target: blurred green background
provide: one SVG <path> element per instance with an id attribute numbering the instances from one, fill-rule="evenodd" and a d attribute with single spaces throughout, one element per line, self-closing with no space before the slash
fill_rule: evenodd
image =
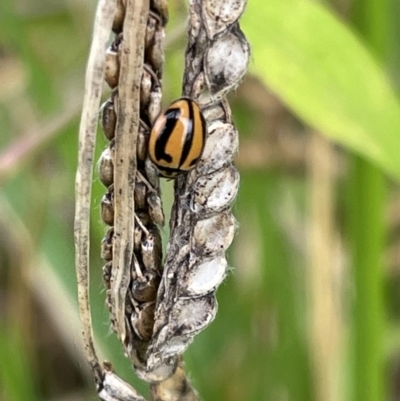
<path id="1" fill-rule="evenodd" d="M 229 254 L 231 273 L 218 291 L 219 313 L 212 325 L 197 337 L 185 356 L 188 370 L 204 401 L 365 401 L 400 400 L 400 187 L 400 104 L 398 96 L 400 80 L 400 3 L 395 0 L 342 0 L 320 3 L 308 0 L 250 0 L 241 25 L 253 48 L 248 76 L 230 98 L 241 141 L 236 163 L 241 174 L 241 188 L 233 210 L 240 226 Z M 0 5 L 0 401 L 96 400 L 94 389 L 82 351 L 76 298 L 73 237 L 74 191 L 79 117 L 83 94 L 85 66 L 91 39 L 95 1 L 59 0 L 1 0 Z M 100 218 L 99 202 L 105 189 L 94 176 L 91 233 L 92 298 L 96 340 L 104 358 L 112 361 L 118 373 L 147 395 L 147 387 L 137 380 L 115 337 L 110 330 L 101 275 L 100 242 L 106 228 Z M 171 0 L 164 82 L 164 104 L 180 96 L 185 40 L 186 2 Z M 97 157 L 107 144 L 99 131 Z M 172 188 L 166 184 L 166 198 Z"/>

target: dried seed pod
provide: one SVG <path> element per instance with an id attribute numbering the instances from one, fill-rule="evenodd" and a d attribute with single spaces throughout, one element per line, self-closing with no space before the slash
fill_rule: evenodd
<path id="1" fill-rule="evenodd" d="M 110 366 L 105 366 L 104 375 L 102 386 L 99 390 L 98 394 L 101 400 L 109 400 L 116 399 L 116 394 L 120 395 L 123 394 L 123 399 L 128 400 L 142 401 L 146 401 L 132 386 L 125 382 L 119 377 L 115 374 Z"/>
<path id="2" fill-rule="evenodd" d="M 153 67 L 155 71 L 161 71 L 164 61 L 164 54 L 163 50 L 164 38 L 165 34 L 164 33 L 164 29 L 160 26 L 158 26 L 154 34 L 154 42 L 149 51 L 148 58 L 150 63 Z"/>
<path id="3" fill-rule="evenodd" d="M 161 111 L 161 102 L 162 96 L 161 87 L 158 85 L 153 85 L 150 95 L 150 98 L 147 112 L 149 119 L 150 123 L 153 124 L 158 116 L 160 115 Z"/>
<path id="4" fill-rule="evenodd" d="M 250 55 L 250 48 L 240 28 L 230 31 L 230 32 L 211 44 L 206 54 L 204 67 L 205 71 L 205 77 L 209 88 L 214 99 L 219 99 L 231 90 L 238 86 L 246 71 Z M 220 62 L 223 58 L 223 63 Z"/>
<path id="5" fill-rule="evenodd" d="M 154 318 L 155 302 L 150 302 L 141 305 L 137 308 L 136 313 L 131 315 L 131 323 L 134 330 L 138 337 L 144 340 L 150 340 L 151 336 L 153 332 Z"/>
<path id="6" fill-rule="evenodd" d="M 144 209 L 146 208 L 146 204 L 147 188 L 146 184 L 140 181 L 136 180 L 134 195 L 135 209 L 138 210 Z"/>
<path id="7" fill-rule="evenodd" d="M 151 8 L 155 10 L 160 16 L 161 17 L 163 26 L 165 26 L 168 21 L 168 0 L 151 0 Z"/>
<path id="8" fill-rule="evenodd" d="M 115 111 L 115 106 L 112 98 L 105 101 L 101 107 L 101 122 L 103 131 L 107 139 L 111 141 L 114 138 L 117 119 Z"/>
<path id="9" fill-rule="evenodd" d="M 193 93 L 192 98 L 200 104 L 198 105 L 203 105 L 214 104 L 215 102 L 211 92 L 210 91 L 207 86 L 207 84 L 204 72 L 200 72 L 197 76 L 193 84 L 193 88 L 192 89 Z"/>
<path id="10" fill-rule="evenodd" d="M 134 251 L 137 252 L 141 250 L 142 237 L 143 233 L 141 228 L 139 226 L 135 225 L 134 232 Z"/>
<path id="11" fill-rule="evenodd" d="M 140 123 L 139 130 L 137 140 L 137 156 L 138 160 L 143 161 L 146 159 L 148 151 L 148 145 L 149 133 L 150 129 L 142 122 Z"/>
<path id="12" fill-rule="evenodd" d="M 113 46 L 112 46 L 106 51 L 105 70 L 105 80 L 109 86 L 113 89 L 118 86 L 119 78 L 119 72 L 120 68 L 119 57 L 117 52 Z"/>
<path id="13" fill-rule="evenodd" d="M 145 270 L 142 263 L 139 263 L 138 259 L 136 254 L 134 254 L 132 258 L 131 267 L 130 271 L 131 275 L 132 283 L 133 283 L 137 280 L 142 280 L 143 275 Z"/>
<path id="14" fill-rule="evenodd" d="M 110 312 L 112 307 L 111 296 L 111 289 L 109 288 L 108 287 L 109 284 L 111 288 L 111 275 L 109 280 L 108 278 L 108 272 L 106 276 L 106 277 L 108 281 L 104 280 L 106 285 L 106 306 Z M 113 319 L 111 317 L 111 324 L 112 330 L 116 331 L 115 330 L 115 323 Z M 105 269 L 109 269 L 109 266 L 107 266 L 112 264 L 110 263 L 109 263 L 106 265 L 105 264 L 104 269 L 106 266 L 108 267 Z"/>
<path id="15" fill-rule="evenodd" d="M 130 316 L 125 315 L 125 319 L 126 337 L 126 341 L 125 339 L 126 346 L 125 350 L 126 356 L 131 357 L 129 358 L 134 359 L 137 361 L 137 357 L 136 350 L 132 350 L 132 345 L 136 336 L 133 331 L 133 329 L 131 325 L 131 321 Z"/>
<path id="16" fill-rule="evenodd" d="M 102 274 L 103 272 L 103 281 L 107 290 L 110 290 L 111 286 L 112 268 L 112 262 L 107 262 L 103 267 Z"/>
<path id="17" fill-rule="evenodd" d="M 236 222 L 229 210 L 213 216 L 207 219 L 200 220 L 196 222 L 193 233 L 192 251 L 196 258 L 204 256 L 212 256 L 225 251 L 229 247 L 233 240 Z"/>
<path id="18" fill-rule="evenodd" d="M 152 88 L 152 76 L 150 72 L 150 68 L 144 68 L 143 70 L 141 82 L 140 99 L 140 106 L 142 110 L 146 109 L 147 106 L 150 100 L 150 95 Z"/>
<path id="19" fill-rule="evenodd" d="M 221 33 L 225 33 L 227 29 L 239 19 L 245 8 L 247 1 L 239 0 L 225 0 L 221 2 L 213 0 L 204 0 L 202 3 L 203 20 L 207 31 L 207 35 L 209 39 L 215 39 L 216 36 Z"/>
<path id="20" fill-rule="evenodd" d="M 113 164 L 114 152 L 114 148 L 110 146 L 103 151 L 100 157 L 99 164 L 99 178 L 102 184 L 106 187 L 108 187 L 113 184 L 114 178 L 114 168 Z"/>
<path id="21" fill-rule="evenodd" d="M 113 243 L 114 229 L 110 228 L 107 232 L 101 243 L 101 256 L 104 260 L 109 261 L 111 261 L 113 256 L 112 251 L 113 253 Z"/>
<path id="22" fill-rule="evenodd" d="M 199 175 L 205 175 L 216 171 L 228 164 L 232 163 L 234 155 L 236 154 L 238 147 L 238 136 L 237 131 L 233 124 L 224 123 L 221 121 L 217 121 L 209 126 L 209 132 L 203 153 L 196 167 L 196 170 Z"/>
<path id="23" fill-rule="evenodd" d="M 214 103 L 213 102 L 212 107 L 207 107 L 203 108 L 203 114 L 205 118 L 210 124 L 210 125 L 217 120 L 221 120 L 223 122 L 232 122 L 231 111 L 228 104 L 226 100 L 222 99 L 219 103 Z"/>
<path id="24" fill-rule="evenodd" d="M 202 262 L 191 267 L 187 275 L 185 286 L 182 286 L 182 295 L 189 296 L 197 296 L 209 293 L 215 290 L 223 280 L 226 274 L 228 265 L 224 256 L 211 258 L 206 260 L 202 259 Z"/>
<path id="25" fill-rule="evenodd" d="M 156 230 L 152 230 L 152 232 L 148 234 L 142 242 L 141 249 L 143 263 L 147 271 L 148 270 L 159 270 L 161 266 L 160 254 L 161 248 L 161 241 L 157 241 L 160 239 L 155 235 Z"/>
<path id="26" fill-rule="evenodd" d="M 156 261 L 155 265 L 157 270 L 161 272 L 162 270 L 162 241 L 160 232 L 157 227 L 153 226 L 153 227 L 149 229 L 150 233 L 153 237 L 154 244 L 154 248 L 156 253 Z"/>
<path id="27" fill-rule="evenodd" d="M 158 225 L 164 226 L 165 218 L 162 207 L 162 204 L 161 199 L 155 191 L 153 191 L 148 194 L 147 198 L 147 202 L 149 209 L 149 213 L 151 218 L 155 224 L 160 224 Z"/>
<path id="28" fill-rule="evenodd" d="M 156 299 L 158 287 L 160 282 L 160 278 L 159 274 L 154 271 L 146 271 L 142 277 L 138 278 L 133 282 L 132 287 L 132 296 L 136 301 L 141 302 L 146 302 L 153 301 Z"/>
<path id="29" fill-rule="evenodd" d="M 207 176 L 200 176 L 195 182 L 192 189 L 193 196 L 191 202 L 190 207 L 193 212 L 200 215 L 208 215 L 220 212 L 229 207 L 236 196 L 238 190 L 239 180 L 239 175 L 236 169 L 232 166 L 227 167 Z"/>
<path id="30" fill-rule="evenodd" d="M 158 191 L 159 189 L 159 184 L 158 171 L 154 165 L 148 157 L 146 157 L 145 164 L 145 169 L 148 180 L 154 189 L 154 190 Z"/>
<path id="31" fill-rule="evenodd" d="M 135 313 L 137 305 L 137 304 L 138 303 L 133 300 L 131 291 L 128 289 L 127 297 L 126 298 L 126 302 L 125 306 L 126 314 L 130 314 Z"/>
<path id="32" fill-rule="evenodd" d="M 151 346 L 151 352 L 148 362 L 148 369 L 151 369 L 169 356 L 180 354 L 184 352 L 192 340 L 194 335 L 205 327 L 209 325 L 216 315 L 217 309 L 217 305 L 214 294 L 209 294 L 195 298 L 180 298 L 175 301 L 169 316 L 169 324 L 163 327 L 157 327 L 157 320 L 156 320 L 154 329 L 156 341 Z"/>
<path id="33" fill-rule="evenodd" d="M 154 257 L 154 244 L 152 239 L 149 235 L 143 242 L 142 240 L 141 249 L 143 263 L 147 271 L 148 270 L 155 270 L 156 268 L 155 263 L 156 261 Z M 158 259 L 158 254 L 157 257 Z"/>
<path id="34" fill-rule="evenodd" d="M 173 375 L 166 380 L 159 382 L 155 382 L 151 383 L 150 388 L 151 400 L 170 400 L 190 401 L 194 401 L 198 400 L 198 395 L 194 391 L 188 377 L 186 370 L 185 365 L 182 358 L 179 359 L 179 364 Z"/>
<path id="35" fill-rule="evenodd" d="M 113 193 L 109 192 L 107 192 L 103 197 L 101 201 L 101 217 L 104 222 L 108 225 L 113 226 L 114 222 L 114 212 L 113 197 Z"/>
<path id="36" fill-rule="evenodd" d="M 152 363 L 150 368 L 148 365 L 144 368 L 140 365 L 135 365 L 135 371 L 139 379 L 140 379 L 149 383 L 160 382 L 170 377 L 175 371 L 177 367 L 178 363 L 178 358 L 174 357 L 167 357 L 163 359 L 162 363 Z"/>
<path id="37" fill-rule="evenodd" d="M 147 176 L 146 164 L 149 129 L 146 124 L 151 124 L 161 109 L 161 92 L 160 83 L 163 54 L 161 46 L 164 33 L 161 25 L 167 21 L 166 0 L 150 0 L 150 10 L 145 41 L 145 60 L 134 60 L 146 63 L 140 85 L 140 131 L 137 145 L 137 176 L 133 190 L 135 209 L 135 224 L 129 227 L 129 238 L 133 227 L 133 249 L 130 270 L 123 273 L 124 283 L 119 282 L 118 257 L 113 261 L 113 252 L 118 252 L 120 245 L 124 247 L 119 235 L 114 237 L 114 227 L 109 230 L 102 242 L 102 255 L 107 261 L 103 274 L 107 290 L 107 298 L 106 302 L 111 314 L 112 327 L 123 340 L 125 351 L 131 358 L 134 365 L 139 371 L 139 375 L 147 380 L 161 380 L 171 375 L 177 366 L 177 358 L 166 358 L 162 365 L 154 366 L 152 370 L 148 370 L 146 365 L 148 344 L 153 330 L 155 302 L 160 280 L 162 251 L 160 234 L 154 223 L 162 223 L 164 219 L 158 194 L 159 188 L 159 180 L 157 174 Z M 116 0 L 116 7 L 112 30 L 119 34 L 106 53 L 105 70 L 105 80 L 113 90 L 113 95 L 101 108 L 101 122 L 107 139 L 114 141 L 117 123 L 118 107 L 123 104 L 127 94 L 119 87 L 120 62 L 125 62 L 125 57 L 120 58 L 120 46 L 123 34 L 129 36 L 127 19 L 125 25 L 126 0 Z M 103 197 L 101 203 L 101 215 L 105 223 L 112 226 L 114 222 L 114 205 L 120 205 L 114 197 L 125 193 L 124 189 L 114 194 L 114 174 L 115 150 L 111 142 L 109 148 L 104 151 L 99 161 L 99 170 L 100 180 L 109 190 Z M 148 191 L 155 191 L 155 195 L 149 198 Z M 121 96 L 121 101 L 116 100 L 116 96 Z"/>
<path id="38" fill-rule="evenodd" d="M 123 27 L 123 23 L 124 21 L 126 8 L 125 7 L 125 1 L 121 0 L 117 0 L 117 4 L 112 27 L 113 32 L 118 33 L 122 32 Z"/>
<path id="39" fill-rule="evenodd" d="M 156 31 L 157 26 L 160 22 L 160 18 L 155 13 L 150 11 L 149 16 L 146 27 L 145 44 L 145 49 L 147 49 L 151 48 L 154 42 L 155 31 Z"/>
<path id="40" fill-rule="evenodd" d="M 140 339 L 134 330 L 132 326 L 131 320 L 131 316 L 125 316 L 125 324 L 127 332 L 129 335 L 124 343 L 125 349 L 125 354 L 131 361 L 135 369 L 143 369 L 146 359 L 145 355 L 146 353 L 146 347 L 147 343 Z"/>
<path id="41" fill-rule="evenodd" d="M 148 215 L 147 211 L 142 211 L 140 210 L 135 213 L 135 214 L 140 221 L 141 223 L 144 227 L 148 227 L 152 225 L 152 221 L 149 214 Z"/>
<path id="42" fill-rule="evenodd" d="M 238 85 L 246 69 L 250 53 L 249 46 L 240 30 L 237 20 L 243 11 L 245 5 L 237 0 L 228 0 L 221 2 L 210 0 L 191 0 L 189 16 L 189 41 L 187 45 L 183 94 L 198 103 L 204 113 L 210 133 L 207 138 L 206 147 L 196 167 L 185 175 L 177 176 L 174 187 L 175 194 L 171 220 L 171 237 L 168 245 L 162 280 L 157 296 L 156 321 L 148 352 L 147 372 L 163 364 L 168 358 L 182 354 L 198 332 L 207 326 L 214 318 L 217 307 L 215 296 L 216 289 L 225 276 L 228 268 L 224 253 L 232 241 L 235 224 L 230 208 L 238 189 L 239 175 L 233 165 L 233 158 L 238 146 L 237 132 L 232 123 L 230 108 L 224 96 Z M 149 150 L 153 149 L 149 140 Z"/>

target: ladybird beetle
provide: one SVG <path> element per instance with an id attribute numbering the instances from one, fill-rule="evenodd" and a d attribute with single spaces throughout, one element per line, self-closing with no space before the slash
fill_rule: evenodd
<path id="1" fill-rule="evenodd" d="M 151 160 L 157 168 L 161 175 L 167 178 L 175 178 L 178 174 L 189 171 L 194 168 L 203 151 L 206 138 L 206 121 L 198 104 L 192 100 L 187 98 L 180 98 L 172 103 L 164 113 L 158 116 L 151 131 L 149 139 L 149 155 Z"/>

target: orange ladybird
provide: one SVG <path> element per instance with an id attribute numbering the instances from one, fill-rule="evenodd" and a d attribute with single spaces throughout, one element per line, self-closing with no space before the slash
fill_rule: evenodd
<path id="1" fill-rule="evenodd" d="M 157 168 L 161 175 L 167 178 L 174 178 L 179 174 L 189 171 L 195 167 L 202 154 L 204 148 L 207 132 L 207 128 L 205 119 L 199 106 L 196 102 L 188 98 L 180 98 L 172 103 L 164 113 L 158 116 L 151 131 L 149 141 L 149 156 L 151 160 Z"/>

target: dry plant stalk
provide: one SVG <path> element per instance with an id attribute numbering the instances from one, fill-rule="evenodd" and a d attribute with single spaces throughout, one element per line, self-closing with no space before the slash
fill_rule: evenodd
<path id="1" fill-rule="evenodd" d="M 186 175 L 178 177 L 175 181 L 175 199 L 171 220 L 171 234 L 160 288 L 158 293 L 154 332 L 149 350 L 148 367 L 156 366 L 166 359 L 183 353 L 195 336 L 214 319 L 217 309 L 215 291 L 226 275 L 228 266 L 224 253 L 233 240 L 236 222 L 230 210 L 238 189 L 239 175 L 233 164 L 233 158 L 238 146 L 238 133 L 233 124 L 230 109 L 225 97 L 228 92 L 237 86 L 245 73 L 249 58 L 249 46 L 239 27 L 238 20 L 244 9 L 246 1 L 240 0 L 219 1 L 207 0 L 190 0 L 189 41 L 186 52 L 186 63 L 183 90 L 183 94 L 197 101 L 202 108 L 208 125 L 208 134 L 204 152 L 195 169 Z"/>
<path id="2" fill-rule="evenodd" d="M 336 156 L 332 144 L 326 139 L 317 133 L 311 133 L 309 151 L 309 166 L 310 210 L 311 220 L 309 230 L 308 246 L 309 250 L 308 288 L 309 298 L 309 329 L 310 347 L 316 386 L 315 391 L 317 400 L 332 401 L 339 401 L 342 397 L 338 384 L 340 365 L 339 361 L 341 336 L 340 327 L 344 327 L 341 323 L 340 306 L 341 259 L 340 242 L 335 225 L 334 197 Z"/>
<path id="3" fill-rule="evenodd" d="M 107 263 L 104 269 L 104 280 L 108 289 L 107 299 L 111 314 L 113 327 L 123 343 L 127 354 L 142 378 L 151 381 L 164 377 L 171 376 L 168 381 L 168 389 L 159 400 L 182 398 L 182 393 L 195 394 L 187 380 L 182 363 L 176 358 L 169 364 L 150 371 L 145 368 L 147 343 L 151 337 L 156 296 L 161 274 L 161 241 L 157 226 L 164 220 L 159 193 L 158 178 L 150 166 L 146 166 L 148 130 L 161 110 L 161 88 L 160 81 L 163 58 L 162 50 L 163 30 L 168 17 L 165 2 L 155 0 L 151 2 L 151 12 L 149 1 L 100 2 L 96 19 L 94 39 L 88 67 L 86 96 L 80 132 L 80 154 L 76 185 L 77 203 L 75 224 L 79 297 L 87 357 L 92 368 L 100 398 L 107 400 L 144 400 L 134 389 L 113 374 L 110 364 L 100 364 L 94 349 L 89 301 L 88 270 L 89 208 L 97 114 L 103 77 L 113 90 L 111 97 L 103 106 L 102 119 L 103 130 L 110 143 L 100 159 L 99 166 L 100 180 L 109 189 L 101 204 L 103 220 L 112 227 L 103 239 L 102 254 Z M 109 40 L 111 26 L 117 36 L 109 49 L 105 53 L 105 45 Z"/>
<path id="4" fill-rule="evenodd" d="M 113 91 L 111 96 L 102 107 L 102 122 L 104 133 L 110 141 L 99 162 L 99 178 L 108 190 L 101 203 L 103 221 L 111 226 L 102 243 L 102 254 L 107 263 L 104 268 L 104 279 L 107 289 L 107 302 L 111 313 L 112 325 L 124 346 L 126 354 L 132 361 L 137 374 L 142 379 L 149 382 L 164 380 L 174 374 L 178 365 L 178 358 L 172 358 L 147 370 L 147 348 L 152 335 L 157 292 L 162 272 L 161 238 L 158 227 L 165 222 L 161 204 L 158 175 L 147 159 L 147 145 L 150 128 L 161 111 L 161 79 L 164 56 L 163 51 L 164 26 L 168 18 L 165 1 L 154 1 L 134 3 L 136 15 L 132 14 L 133 6 L 129 12 L 129 2 L 119 1 L 113 27 L 116 37 L 107 52 L 105 79 Z M 179 378 L 179 387 L 191 388 L 188 382 L 183 383 Z"/>
<path id="5" fill-rule="evenodd" d="M 117 114 L 115 136 L 115 155 L 113 159 L 114 209 L 114 238 L 118 239 L 113 242 L 113 262 L 111 276 L 111 310 L 116 330 L 122 342 L 126 340 L 125 317 L 125 301 L 131 274 L 130 269 L 133 251 L 134 225 L 134 194 L 136 170 L 136 146 L 139 127 L 140 97 L 140 89 L 141 75 L 143 68 L 144 44 L 144 38 L 149 8 L 148 0 L 127 2 L 123 27 L 128 33 L 123 36 L 118 54 L 120 67 L 118 73 L 118 90 L 114 99 L 116 104 Z"/>
<path id="6" fill-rule="evenodd" d="M 107 263 L 104 269 L 104 279 L 107 289 L 107 301 L 111 314 L 113 328 L 123 344 L 127 355 L 131 360 L 139 377 L 149 382 L 162 380 L 172 375 L 177 368 L 177 359 L 172 359 L 151 370 L 147 369 L 147 347 L 153 331 L 155 302 L 162 271 L 161 239 L 158 226 L 165 222 L 161 204 L 158 176 L 147 160 L 147 146 L 149 130 L 161 109 L 161 78 L 163 59 L 163 46 L 164 26 L 168 18 L 165 2 L 142 2 L 142 9 L 135 1 L 135 17 L 124 2 L 120 1 L 113 27 L 116 37 L 107 52 L 105 80 L 113 90 L 111 97 L 103 106 L 102 120 L 104 132 L 110 141 L 100 160 L 99 169 L 100 180 L 109 189 L 102 201 L 102 217 L 105 223 L 111 226 L 103 241 L 102 254 Z"/>
<path id="7" fill-rule="evenodd" d="M 100 391 L 103 381 L 103 369 L 100 365 L 94 346 L 93 341 L 91 314 L 89 298 L 89 225 L 91 190 L 91 186 L 93 170 L 94 149 L 100 100 L 104 71 L 105 54 L 104 50 L 108 41 L 111 28 L 116 1 L 100 0 L 97 10 L 92 44 L 87 69 L 84 101 L 79 133 L 79 142 L 78 165 L 75 188 L 76 194 L 76 203 L 74 227 L 76 258 L 75 262 L 77 271 L 78 295 L 80 314 L 83 327 L 83 337 L 87 358 L 94 375 L 97 388 Z"/>
<path id="8" fill-rule="evenodd" d="M 93 168 L 94 149 L 99 107 L 105 67 L 106 56 L 105 49 L 109 39 L 117 4 L 117 0 L 100 0 L 96 15 L 93 39 L 87 70 L 84 102 L 80 127 L 79 142 L 78 169 L 76 179 L 75 243 L 76 251 L 76 263 L 78 286 L 79 307 L 83 329 L 83 338 L 87 358 L 93 373 L 98 393 L 101 399 L 108 401 L 144 401 L 143 397 L 138 394 L 131 386 L 123 381 L 114 374 L 109 364 L 100 364 L 94 345 L 89 298 L 89 226 L 91 187 Z M 132 1 L 128 7 L 132 7 Z"/>
<path id="9" fill-rule="evenodd" d="M 103 76 L 112 90 L 111 97 L 102 105 L 102 124 L 104 133 L 110 141 L 99 162 L 99 178 L 108 189 L 101 202 L 101 218 L 110 227 L 102 243 L 102 255 L 106 262 L 103 274 L 113 329 L 119 337 L 139 377 L 151 384 L 152 399 L 158 401 L 197 401 L 198 395 L 188 381 L 181 355 L 195 335 L 209 324 L 216 314 L 215 290 L 227 273 L 225 253 L 233 238 L 236 223 L 229 209 L 237 192 L 239 176 L 232 163 L 238 144 L 238 138 L 225 97 L 228 91 L 237 86 L 245 72 L 249 57 L 249 47 L 238 25 L 238 20 L 244 9 L 245 1 L 235 0 L 221 2 L 193 0 L 190 4 L 190 23 L 183 93 L 200 103 L 207 120 L 209 133 L 204 153 L 195 170 L 175 181 L 176 200 L 171 221 L 172 235 L 164 268 L 162 264 L 161 241 L 158 227 L 164 223 L 157 172 L 147 158 L 147 145 L 150 128 L 161 109 L 161 86 L 164 28 L 168 18 L 166 0 L 100 0 L 96 20 L 94 37 L 88 66 L 84 106 L 80 130 L 79 164 L 76 182 L 77 203 L 75 221 L 76 260 L 80 308 L 87 357 L 94 374 L 100 399 L 113 401 L 144 400 L 135 390 L 113 373 L 110 364 L 100 364 L 94 348 L 89 300 L 88 277 L 89 210 L 94 146 L 97 118 Z M 112 28 L 116 36 L 109 49 L 104 52 Z"/>

